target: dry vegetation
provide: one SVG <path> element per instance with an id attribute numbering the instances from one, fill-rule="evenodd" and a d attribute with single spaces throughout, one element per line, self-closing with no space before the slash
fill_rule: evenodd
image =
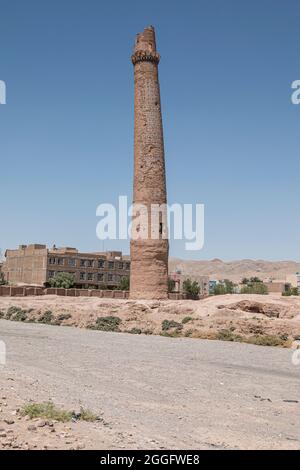
<path id="1" fill-rule="evenodd" d="M 70 298 L 51 296 L 16 298 L 0 297 L 0 317 L 7 320 L 24 322 L 71 326 L 96 330 L 118 332 L 125 332 L 133 334 L 153 334 L 174 337 L 186 337 L 245 342 L 258 345 L 290 347 L 294 342 L 300 338 L 300 299 L 295 297 L 284 298 L 275 294 L 267 296 L 249 295 L 231 295 L 212 297 L 198 301 L 139 301 L 87 298 Z"/>

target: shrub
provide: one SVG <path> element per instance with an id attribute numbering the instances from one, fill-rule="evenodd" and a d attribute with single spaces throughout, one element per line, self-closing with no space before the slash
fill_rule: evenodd
<path id="1" fill-rule="evenodd" d="M 5 319 L 15 321 L 26 321 L 27 319 L 27 315 L 29 312 L 21 308 L 16 306 L 11 306 L 13 307 L 9 307 L 6 313 L 5 318 Z"/>
<path id="2" fill-rule="evenodd" d="M 178 331 L 182 330 L 183 326 L 183 325 L 173 320 L 169 321 L 170 320 L 163 320 L 162 325 L 162 329 L 163 331 L 167 331 L 173 328 L 174 328 Z"/>
<path id="3" fill-rule="evenodd" d="M 12 316 L 17 313 L 21 310 L 20 307 L 12 306 L 8 308 L 5 316 L 6 319 L 11 319 Z"/>
<path id="4" fill-rule="evenodd" d="M 72 315 L 70 314 L 60 314 L 59 316 L 58 314 L 57 320 L 59 321 L 63 321 L 68 319 L 72 317 Z"/>
<path id="5" fill-rule="evenodd" d="M 121 320 L 119 317 L 113 316 L 108 316 L 106 317 L 98 317 L 95 324 L 91 327 L 90 328 L 92 329 L 106 331 L 119 331 L 119 325 L 121 324 Z"/>
<path id="6" fill-rule="evenodd" d="M 47 419 L 51 419 L 64 422 L 72 420 L 72 412 L 71 412 L 57 408 L 50 400 L 49 402 L 39 403 L 29 403 L 24 406 L 21 412 L 22 416 L 28 416 L 32 419 L 39 418 Z"/>
<path id="7" fill-rule="evenodd" d="M 224 329 L 225 330 L 220 330 L 217 334 L 216 339 L 223 341 L 227 341 L 236 342 L 242 341 L 242 337 L 233 333 L 232 331 Z"/>
<path id="8" fill-rule="evenodd" d="M 182 319 L 182 324 L 185 324 L 193 320 L 194 319 L 190 316 L 187 316 Z"/>
<path id="9" fill-rule="evenodd" d="M 285 346 L 288 338 L 286 337 L 280 337 L 272 335 L 254 335 L 247 339 L 246 342 L 250 344 L 258 345 L 263 346 L 275 346 L 273 347 L 280 346 Z"/>
<path id="10" fill-rule="evenodd" d="M 99 419 L 91 410 L 80 407 L 80 412 L 76 413 L 73 411 L 69 411 L 61 409 L 55 406 L 50 400 L 49 402 L 37 403 L 28 403 L 24 406 L 20 412 L 22 416 L 29 416 L 30 419 L 42 418 L 43 419 L 50 419 L 58 421 L 63 422 L 71 421 L 72 419 L 90 422 L 93 422 Z"/>
<path id="11" fill-rule="evenodd" d="M 53 322 L 54 318 L 54 316 L 51 310 L 47 310 L 39 317 L 38 322 L 40 323 L 51 324 Z"/>
<path id="12" fill-rule="evenodd" d="M 73 287 L 75 283 L 75 279 L 73 274 L 61 272 L 62 273 L 57 273 L 54 277 L 49 279 L 49 284 L 51 287 L 68 289 Z"/>
<path id="13" fill-rule="evenodd" d="M 83 421 L 89 422 L 93 422 L 97 420 L 98 420 L 98 416 L 94 414 L 91 410 L 80 407 L 80 411 L 75 417 L 76 418 Z M 74 416 L 74 412 L 73 415 Z"/>
<path id="14" fill-rule="evenodd" d="M 193 330 L 191 329 L 187 330 L 185 333 L 185 337 L 191 337 L 193 333 Z"/>
<path id="15" fill-rule="evenodd" d="M 142 330 L 138 328 L 132 328 L 129 332 L 129 333 L 134 334 L 141 334 L 142 332 Z"/>
<path id="16" fill-rule="evenodd" d="M 27 320 L 27 314 L 26 310 L 24 310 L 20 309 L 19 311 L 14 314 L 11 318 L 14 321 L 19 321 L 23 322 Z"/>

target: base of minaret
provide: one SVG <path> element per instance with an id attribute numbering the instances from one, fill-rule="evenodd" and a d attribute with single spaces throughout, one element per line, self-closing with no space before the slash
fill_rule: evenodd
<path id="1" fill-rule="evenodd" d="M 131 240 L 131 263 L 130 286 L 130 299 L 160 300 L 164 300 L 168 299 L 168 240 L 153 240 Z"/>

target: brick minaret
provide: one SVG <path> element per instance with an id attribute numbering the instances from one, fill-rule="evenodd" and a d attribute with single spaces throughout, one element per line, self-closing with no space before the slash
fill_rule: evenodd
<path id="1" fill-rule="evenodd" d="M 151 26 L 146 28 L 143 32 L 137 35 L 135 44 L 134 53 L 131 58 L 134 68 L 135 99 L 134 104 L 134 181 L 133 204 L 144 204 L 148 209 L 148 222 L 147 227 L 133 227 L 133 231 L 142 233 L 148 230 L 148 239 L 142 238 L 135 239 L 132 232 L 131 253 L 130 297 L 137 299 L 166 299 L 168 295 L 168 254 L 169 248 L 168 239 L 162 235 L 167 233 L 167 225 L 163 216 L 151 220 L 151 204 L 167 204 L 163 134 L 159 83 L 158 76 L 158 64 L 161 56 L 156 52 L 155 29 Z M 160 236 L 153 239 L 151 234 L 154 229 Z"/>

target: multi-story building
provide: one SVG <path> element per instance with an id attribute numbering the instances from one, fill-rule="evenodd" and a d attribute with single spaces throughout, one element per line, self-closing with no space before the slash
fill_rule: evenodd
<path id="1" fill-rule="evenodd" d="M 123 256 L 122 252 L 116 251 L 101 253 L 81 253 L 75 248 L 68 247 L 47 249 L 46 245 L 33 244 L 31 245 L 20 245 L 18 249 L 10 250 L 6 250 L 5 254 L 6 260 L 2 268 L 4 273 L 5 279 L 12 284 L 23 284 L 45 286 L 57 273 L 64 272 L 71 273 L 74 277 L 76 287 L 116 288 L 123 277 L 128 277 L 130 272 L 130 260 L 128 256 Z"/>

